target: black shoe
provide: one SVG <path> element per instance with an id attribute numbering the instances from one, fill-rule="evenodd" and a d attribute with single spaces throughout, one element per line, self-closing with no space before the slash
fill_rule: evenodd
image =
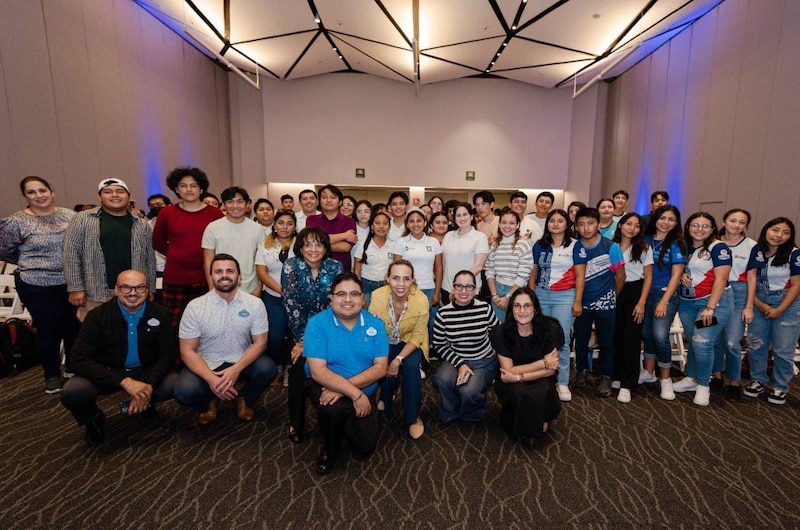
<path id="1" fill-rule="evenodd" d="M 611 384 L 611 377 L 603 376 L 597 388 L 596 393 L 597 397 L 610 397 L 612 393 Z"/>
<path id="2" fill-rule="evenodd" d="M 303 438 L 301 434 L 297 433 L 297 432 L 294 427 L 290 425 L 288 431 L 288 438 L 292 443 L 299 444 L 301 443 Z"/>
<path id="3" fill-rule="evenodd" d="M 728 385 L 726 389 L 726 399 L 734 401 L 739 401 L 741 398 L 741 387 L 737 385 Z"/>
<path id="4" fill-rule="evenodd" d="M 720 378 L 712 377 L 709 384 L 710 391 L 714 393 L 722 393 L 724 389 L 724 379 Z"/>
<path id="5" fill-rule="evenodd" d="M 102 411 L 98 411 L 86 424 L 85 442 L 89 445 L 96 445 L 104 440 L 104 429 L 105 417 Z"/>
<path id="6" fill-rule="evenodd" d="M 580 370 L 576 375 L 573 385 L 578 388 L 582 388 L 586 386 L 588 377 L 588 373 L 587 370 Z"/>
<path id="7" fill-rule="evenodd" d="M 335 465 L 335 458 L 330 458 L 327 454 L 323 445 L 320 450 L 316 463 L 316 468 L 317 472 L 321 475 L 325 475 L 330 473 L 333 469 Z"/>

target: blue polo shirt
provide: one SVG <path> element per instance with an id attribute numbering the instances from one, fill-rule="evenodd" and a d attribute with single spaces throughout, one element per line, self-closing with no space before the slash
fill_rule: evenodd
<path id="1" fill-rule="evenodd" d="M 125 369 L 133 369 L 140 366 L 140 362 L 138 350 L 138 335 L 137 328 L 145 310 L 146 302 L 134 313 L 128 312 L 121 304 L 117 299 L 120 311 L 127 324 L 127 355 L 125 361 Z"/>
<path id="2" fill-rule="evenodd" d="M 388 339 L 383 321 L 362 309 L 352 330 L 343 325 L 334 314 L 332 308 L 327 308 L 309 319 L 304 336 L 303 355 L 308 358 L 325 359 L 329 369 L 347 379 L 367 369 L 373 365 L 375 358 L 388 356 Z M 361 390 L 369 397 L 374 393 L 377 382 Z M 310 377 L 310 368 L 306 365 L 306 374 Z"/>

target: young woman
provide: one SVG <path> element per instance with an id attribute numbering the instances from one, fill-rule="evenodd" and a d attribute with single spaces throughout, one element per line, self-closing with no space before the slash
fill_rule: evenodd
<path id="1" fill-rule="evenodd" d="M 253 208 L 254 216 L 256 221 L 267 230 L 267 234 L 271 230 L 274 220 L 275 211 L 273 205 L 269 199 L 261 198 L 256 201 L 256 202 Z"/>
<path id="2" fill-rule="evenodd" d="M 446 213 L 439 211 L 441 212 L 434 212 L 428 222 L 428 233 L 442 245 L 445 235 L 449 232 L 449 223 Z"/>
<path id="3" fill-rule="evenodd" d="M 506 433 L 514 439 L 541 438 L 548 428 L 548 423 L 558 416 L 561 406 L 556 391 L 556 381 L 554 376 L 558 370 L 559 352 L 565 341 L 564 334 L 558 321 L 543 314 L 538 299 L 530 288 L 523 286 L 511 295 L 510 308 L 503 324 L 494 328 L 490 336 L 492 345 L 497 353 L 501 376 L 495 379 L 495 390 L 502 405 L 501 424 Z"/>
<path id="4" fill-rule="evenodd" d="M 438 415 L 440 422 L 448 423 L 458 419 L 469 422 L 477 422 L 482 419 L 486 400 L 486 393 L 496 375 L 498 364 L 489 339 L 489 330 L 499 323 L 490 305 L 474 298 L 478 291 L 475 274 L 469 270 L 463 270 L 456 273 L 453 280 L 453 301 L 440 309 L 435 317 L 433 343 L 443 361 L 434 377 L 435 385 L 441 396 L 441 404 Z"/>
<path id="5" fill-rule="evenodd" d="M 582 209 L 587 207 L 587 205 L 580 201 L 574 201 L 569 204 L 567 209 L 569 221 L 568 226 L 570 234 L 573 239 L 577 239 L 577 233 L 575 229 L 575 225 L 576 221 L 575 217 L 578 211 Z"/>
<path id="6" fill-rule="evenodd" d="M 304 434 L 305 404 L 303 390 L 306 377 L 305 366 L 305 358 L 303 354 L 305 329 L 309 318 L 330 306 L 330 289 L 335 277 L 344 272 L 341 263 L 331 258 L 331 247 L 329 235 L 318 227 L 309 227 L 304 229 L 297 235 L 293 248 L 295 256 L 286 260 L 284 264 L 281 278 L 282 300 L 287 313 L 289 328 L 292 335 L 293 345 L 290 352 L 292 366 L 289 370 L 288 404 L 289 412 L 289 427 L 288 438 L 294 443 L 301 443 Z"/>
<path id="7" fill-rule="evenodd" d="M 485 270 L 486 278 L 493 308 L 500 322 L 505 321 L 506 313 L 511 295 L 518 289 L 527 286 L 533 264 L 533 260 L 531 252 L 531 242 L 520 236 L 520 220 L 517 213 L 506 207 L 501 210 L 497 234 L 491 246 L 487 260 Z"/>
<path id="8" fill-rule="evenodd" d="M 391 255 L 394 249 L 387 237 L 390 229 L 391 219 L 387 213 L 379 212 L 372 216 L 370 232 L 365 240 L 356 244 L 354 273 L 361 279 L 365 304 L 369 306 L 372 291 L 384 285 L 385 276 L 392 259 Z"/>
<path id="9" fill-rule="evenodd" d="M 734 301 L 734 312 L 727 325 L 717 339 L 710 387 L 712 391 L 722 391 L 724 387 L 722 372 L 724 366 L 729 380 L 726 396 L 729 399 L 739 399 L 741 389 L 741 376 L 742 348 L 740 344 L 744 333 L 744 327 L 753 322 L 757 273 L 757 269 L 765 265 L 763 255 L 754 240 L 746 236 L 745 232 L 751 219 L 750 213 L 742 209 L 731 209 L 723 215 L 723 225 L 720 230 L 720 240 L 730 248 L 732 255 L 732 264 L 729 279 Z"/>
<path id="10" fill-rule="evenodd" d="M 474 224 L 471 205 L 462 202 L 455 208 L 454 217 L 458 230 L 446 233 L 442 243 L 444 273 L 443 277 L 442 296 L 445 303 L 449 302 L 453 287 L 453 279 L 458 271 L 469 270 L 476 276 L 478 292 L 480 291 L 480 273 L 483 269 L 489 252 L 488 240 L 486 235 L 474 228 Z"/>
<path id="11" fill-rule="evenodd" d="M 379 411 L 383 405 L 384 414 L 389 419 L 392 415 L 392 407 L 393 395 L 399 385 L 402 389 L 402 397 L 405 423 L 408 436 L 415 440 L 421 437 L 424 432 L 424 425 L 419 416 L 422 402 L 422 395 L 420 365 L 422 357 L 428 358 L 428 323 L 429 307 L 427 298 L 415 285 L 413 264 L 406 260 L 399 260 L 390 265 L 386 277 L 387 285 L 374 291 L 370 305 L 369 311 L 383 320 L 389 340 L 389 363 L 387 376 L 379 382 L 380 392 Z"/>
<path id="12" fill-rule="evenodd" d="M 357 243 L 353 247 L 351 251 L 351 256 L 353 264 L 355 264 L 356 250 L 358 243 L 364 241 L 370 233 L 370 223 L 372 215 L 372 204 L 367 200 L 360 200 L 356 203 L 353 215 L 353 217 L 356 222 Z"/>
<path id="13" fill-rule="evenodd" d="M 345 216 L 355 219 L 354 214 L 356 206 L 356 200 L 353 196 L 345 195 L 342 199 L 341 203 L 339 207 L 339 211 Z"/>
<path id="14" fill-rule="evenodd" d="M 428 201 L 428 205 L 430 206 L 433 213 L 440 212 L 443 210 L 444 204 L 444 200 L 439 196 L 434 196 Z"/>
<path id="15" fill-rule="evenodd" d="M 748 356 L 750 362 L 751 382 L 743 391 L 747 397 L 756 397 L 763 393 L 769 381 L 767 370 L 768 351 L 772 349 L 774 361 L 772 377 L 774 381 L 772 392 L 768 395 L 768 402 L 777 405 L 785 404 L 794 367 L 794 353 L 800 331 L 800 252 L 796 246 L 795 239 L 796 232 L 794 223 L 786 217 L 778 217 L 766 223 L 759 236 L 758 244 L 766 260 L 766 266 L 759 270 L 756 293 L 754 318 L 749 331 L 750 350 Z"/>
<path id="16" fill-rule="evenodd" d="M 644 239 L 640 215 L 633 213 L 627 213 L 620 218 L 613 240 L 619 244 L 625 260 L 626 282 L 617 300 L 615 323 L 615 361 L 617 377 L 620 382 L 620 390 L 617 400 L 622 403 L 628 403 L 637 387 L 641 352 L 642 328 L 647 298 L 652 286 L 653 251 Z"/>
<path id="17" fill-rule="evenodd" d="M 255 261 L 256 273 L 263 286 L 261 297 L 268 314 L 269 323 L 268 344 L 266 353 L 277 365 L 286 367 L 290 366 L 289 343 L 289 330 L 286 310 L 283 304 L 281 280 L 283 266 L 287 260 L 294 257 L 294 249 L 296 220 L 294 212 L 290 210 L 278 210 L 271 229 L 264 241 L 263 245 L 256 254 Z"/>
<path id="18" fill-rule="evenodd" d="M 416 273 L 415 281 L 417 288 L 421 290 L 427 298 L 430 306 L 437 306 L 440 301 L 442 278 L 442 250 L 438 241 L 434 238 L 425 234 L 425 228 L 426 224 L 424 216 L 419 209 L 411 209 L 406 216 L 406 232 L 397 242 L 394 249 L 394 263 L 405 260 L 412 264 Z"/>
<path id="19" fill-rule="evenodd" d="M 644 358 L 644 369 L 640 374 L 638 383 L 654 383 L 657 379 L 655 368 L 657 363 L 660 371 L 660 395 L 662 399 L 669 400 L 675 399 L 670 372 L 672 364 L 672 350 L 670 340 L 670 329 L 678 309 L 677 291 L 686 261 L 684 244 L 682 238 L 680 211 L 674 206 L 666 205 L 659 208 L 651 215 L 645 238 L 648 244 L 653 250 L 654 267 L 652 284 L 647 299 L 643 324 Z"/>
<path id="20" fill-rule="evenodd" d="M 405 220 L 409 199 L 407 193 L 400 191 L 396 191 L 391 193 L 388 199 L 387 204 L 390 214 L 392 218 L 389 233 L 387 237 L 392 241 L 397 241 L 405 230 Z"/>
<path id="21" fill-rule="evenodd" d="M 566 402 L 571 401 L 572 395 L 569 386 L 570 354 L 569 339 L 574 319 L 572 312 L 572 307 L 575 297 L 575 276 L 573 254 L 577 240 L 572 235 L 568 227 L 569 219 L 567 212 L 559 208 L 548 213 L 543 237 L 533 246 L 533 265 L 528 284 L 531 289 L 535 289 L 544 314 L 555 318 L 561 326 L 565 339 L 559 353 L 557 388 L 559 399 Z"/>
<path id="22" fill-rule="evenodd" d="M 0 221 L 0 259 L 19 265 L 15 275 L 15 285 L 20 298 L 33 317 L 33 323 L 37 328 L 36 349 L 43 366 L 46 394 L 53 394 L 62 391 L 60 343 L 64 340 L 64 350 L 67 354 L 66 371 L 70 372 L 69 353 L 81 327 L 76 317 L 76 307 L 70 304 L 62 264 L 62 253 L 65 230 L 75 211 L 55 206 L 55 195 L 50 184 L 42 177 L 30 176 L 22 179 L 18 187 L 28 204 L 26 208 Z"/>
<path id="23" fill-rule="evenodd" d="M 714 344 L 733 313 L 733 298 L 728 283 L 732 260 L 730 248 L 716 238 L 718 230 L 715 220 L 709 213 L 696 212 L 687 219 L 684 231 L 684 239 L 689 247 L 686 267 L 681 279 L 679 313 L 688 345 L 687 377 L 673 384 L 674 392 L 695 391 L 694 403 L 701 406 L 708 406 L 710 394 L 709 384 L 714 355 Z"/>
<path id="24" fill-rule="evenodd" d="M 613 200 L 608 198 L 603 198 L 598 201 L 596 207 L 600 215 L 600 219 L 599 228 L 601 236 L 612 240 L 616 231 L 617 223 L 614 219 L 614 211 L 615 205 Z"/>

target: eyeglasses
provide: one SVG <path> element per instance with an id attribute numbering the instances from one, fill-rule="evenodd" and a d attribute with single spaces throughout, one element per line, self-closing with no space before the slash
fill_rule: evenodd
<path id="1" fill-rule="evenodd" d="M 711 228 L 713 227 L 709 224 L 708 224 L 693 223 L 689 225 L 690 228 L 698 230 L 706 230 Z"/>
<path id="2" fill-rule="evenodd" d="M 512 306 L 513 310 L 517 311 L 522 310 L 528 311 L 533 309 L 533 307 L 534 307 L 532 303 L 514 303 Z"/>
<path id="3" fill-rule="evenodd" d="M 464 291 L 471 292 L 477 287 L 473 284 L 461 284 L 457 283 L 453 285 L 453 287 L 456 291 Z"/>
<path id="4" fill-rule="evenodd" d="M 333 296 L 339 300 L 344 300 L 349 297 L 352 299 L 357 299 L 362 296 L 362 293 L 357 291 L 345 292 L 347 291 L 339 291 L 334 293 L 333 292 Z"/>
<path id="5" fill-rule="evenodd" d="M 141 285 L 133 286 L 123 284 L 115 286 L 124 294 L 129 294 L 133 292 L 140 294 L 147 292 L 149 286 L 145 285 Z"/>

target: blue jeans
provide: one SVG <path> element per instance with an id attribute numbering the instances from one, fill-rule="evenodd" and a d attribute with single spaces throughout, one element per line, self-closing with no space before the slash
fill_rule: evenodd
<path id="1" fill-rule="evenodd" d="M 692 299 L 679 299 L 679 315 L 687 342 L 687 359 L 686 372 L 687 376 L 695 379 L 698 385 L 708 386 L 710 381 L 716 340 L 723 331 L 733 312 L 733 297 L 730 289 L 725 289 L 713 314 L 718 320 L 718 324 L 702 328 L 696 328 L 695 321 L 700 319 L 703 309 L 708 305 L 708 298 Z"/>
<path id="2" fill-rule="evenodd" d="M 770 381 L 767 372 L 767 360 L 770 344 L 774 357 L 773 368 L 774 390 L 788 392 L 790 380 L 793 376 L 794 353 L 800 333 L 800 297 L 798 297 L 778 319 L 765 319 L 763 313 L 756 308 L 754 312 L 754 318 L 749 330 L 749 341 L 750 347 L 748 356 L 750 365 L 751 379 L 765 385 Z M 773 307 L 777 307 L 786 295 L 787 289 L 768 291 L 759 287 L 756 294 L 759 300 Z"/>
<path id="3" fill-rule="evenodd" d="M 290 364 L 290 348 L 288 338 L 289 331 L 287 314 L 281 298 L 272 295 L 265 291 L 262 291 L 261 298 L 265 306 L 268 316 L 269 325 L 268 342 L 266 353 L 273 361 L 278 366 L 284 366 Z"/>
<path id="4" fill-rule="evenodd" d="M 741 379 L 742 348 L 740 343 L 744 333 L 744 323 L 742 319 L 742 312 L 746 304 L 747 294 L 747 282 L 732 282 L 731 286 L 733 295 L 733 312 L 723 332 L 719 334 L 716 342 L 712 373 L 722 372 L 724 368 L 730 381 L 737 382 Z"/>
<path id="5" fill-rule="evenodd" d="M 434 377 L 434 383 L 441 395 L 441 405 L 438 414 L 440 421 L 447 423 L 459 418 L 465 421 L 476 422 L 482 419 L 486 401 L 486 393 L 496 375 L 498 368 L 498 362 L 496 357 L 493 355 L 487 358 L 465 362 L 474 373 L 470 378 L 468 382 L 460 387 L 456 386 L 458 371 L 453 365 L 446 361 L 442 362 Z"/>
<path id="6" fill-rule="evenodd" d="M 371 300 L 371 292 L 385 285 L 385 281 L 374 281 L 362 278 L 361 280 L 362 284 L 362 289 L 367 309 L 369 307 Z"/>
<path id="7" fill-rule="evenodd" d="M 436 313 L 438 310 L 438 306 L 433 306 L 433 298 L 435 289 L 419 289 L 427 297 L 429 305 L 429 312 L 428 331 L 429 341 L 432 341 L 433 333 L 433 326 L 435 318 Z"/>
<path id="8" fill-rule="evenodd" d="M 175 398 L 181 405 L 189 407 L 198 412 L 206 412 L 214 395 L 206 381 L 192 372 L 188 367 L 184 367 L 181 372 L 175 385 Z M 277 368 L 274 362 L 266 355 L 261 355 L 240 373 L 248 381 L 239 391 L 238 397 L 243 397 L 248 406 L 252 407 L 277 374 Z M 212 369 L 216 371 L 232 366 L 232 363 L 224 363 L 218 367 Z"/>
<path id="9" fill-rule="evenodd" d="M 678 311 L 678 299 L 676 295 L 672 296 L 668 303 L 666 314 L 663 318 L 655 318 L 656 307 L 663 296 L 663 291 L 657 289 L 650 291 L 646 304 L 643 326 L 644 357 L 648 359 L 657 359 L 658 368 L 670 368 L 672 364 L 672 347 L 670 341 L 670 330 L 675 316 Z"/>
<path id="10" fill-rule="evenodd" d="M 593 322 L 595 329 L 600 351 L 600 375 L 606 377 L 614 377 L 615 354 L 614 347 L 615 310 L 591 310 L 584 308 L 582 314 L 575 319 L 574 326 L 575 337 L 576 371 L 588 370 L 590 353 L 588 348 Z"/>
<path id="11" fill-rule="evenodd" d="M 558 319 L 564 333 L 565 342 L 559 353 L 558 385 L 568 385 L 569 381 L 570 365 L 570 338 L 571 330 L 574 320 L 572 313 L 572 306 L 575 296 L 575 290 L 571 289 L 560 291 L 552 291 L 540 288 L 537 288 L 535 292 L 540 302 L 542 312 L 546 315 Z"/>
<path id="12" fill-rule="evenodd" d="M 502 297 L 508 294 L 513 286 L 503 284 L 495 281 L 496 291 L 498 296 Z M 506 310 L 499 308 L 492 300 L 491 304 L 494 311 L 498 319 L 501 324 L 505 321 L 506 314 Z"/>
<path id="13" fill-rule="evenodd" d="M 421 407 L 422 398 L 420 366 L 422 355 L 421 349 L 417 348 L 403 360 L 400 371 L 396 377 L 384 377 L 379 383 L 381 400 L 384 404 L 386 417 L 392 417 L 392 408 L 393 394 L 402 383 L 402 395 L 405 423 L 409 425 L 414 424 L 418 418 Z M 407 343 L 402 342 L 390 346 L 388 359 L 390 364 Z"/>

